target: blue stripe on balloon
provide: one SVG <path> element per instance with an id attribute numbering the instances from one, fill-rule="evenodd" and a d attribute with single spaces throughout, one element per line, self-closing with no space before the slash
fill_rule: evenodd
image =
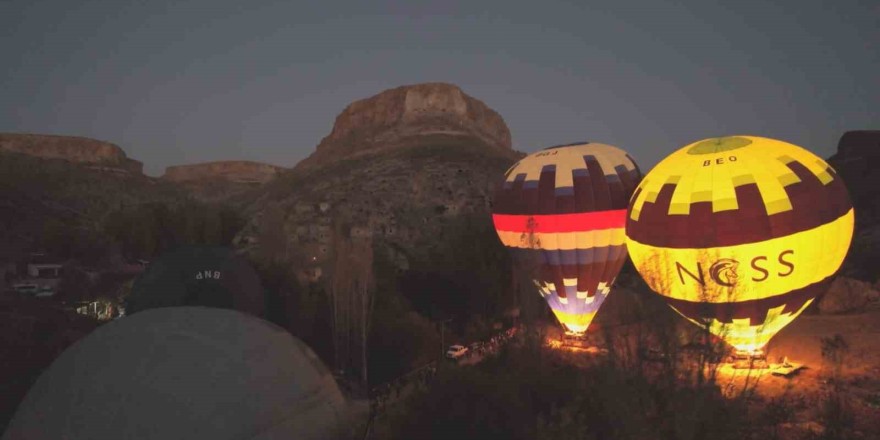
<path id="1" fill-rule="evenodd" d="M 572 187 L 557 187 L 554 191 L 556 196 L 573 196 L 574 194 L 574 188 Z"/>

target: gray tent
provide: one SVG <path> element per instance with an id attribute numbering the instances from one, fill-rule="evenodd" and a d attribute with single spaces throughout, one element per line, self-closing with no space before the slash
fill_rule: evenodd
<path id="1" fill-rule="evenodd" d="M 173 307 L 149 310 L 105 324 L 68 349 L 41 375 L 18 408 L 1 440 L 82 439 L 301 439 L 333 439 L 350 437 L 366 420 L 364 410 L 346 401 L 329 371 L 306 345 L 279 327 L 259 319 L 236 311 L 202 307 Z"/>
<path id="2" fill-rule="evenodd" d="M 161 307 L 188 306 L 203 306 L 233 309 L 263 317 L 265 308 L 265 295 L 259 276 L 247 260 L 235 254 L 230 248 L 211 245 L 186 245 L 167 252 L 151 263 L 147 269 L 135 282 L 124 307 L 128 315 L 144 310 Z"/>

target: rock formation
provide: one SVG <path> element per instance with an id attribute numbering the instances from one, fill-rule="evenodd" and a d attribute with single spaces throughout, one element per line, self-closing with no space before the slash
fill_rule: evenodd
<path id="1" fill-rule="evenodd" d="M 869 283 L 846 277 L 837 277 L 832 283 L 827 292 L 819 299 L 818 306 L 819 312 L 825 314 L 834 314 L 861 311 L 867 304 L 880 300 L 880 293 Z"/>
<path id="2" fill-rule="evenodd" d="M 128 158 L 123 150 L 115 144 L 81 137 L 30 134 L 0 133 L 0 151 L 24 154 L 46 159 L 61 159 L 75 163 L 89 165 L 99 169 L 115 171 L 124 171 L 136 174 L 142 174 L 142 163 Z"/>
<path id="3" fill-rule="evenodd" d="M 161 178 L 173 182 L 186 182 L 215 179 L 238 183 L 252 183 L 261 184 L 267 182 L 278 175 L 285 168 L 267 164 L 249 161 L 219 161 L 195 164 L 174 166 L 167 167 L 165 172 Z"/>
<path id="4" fill-rule="evenodd" d="M 303 278 L 314 281 L 333 267 L 334 243 L 358 237 L 369 237 L 390 255 L 399 269 L 404 270 L 414 263 L 453 257 L 455 242 L 468 233 L 465 222 L 475 222 L 491 232 L 490 199 L 493 187 L 503 176 L 505 170 L 523 155 L 511 149 L 509 131 L 500 116 L 484 104 L 451 85 L 431 83 L 395 88 L 349 105 L 337 118 L 333 130 L 321 143 L 313 154 L 266 187 L 259 199 L 249 207 L 251 220 L 237 239 L 239 244 L 264 257 L 289 260 L 290 265 L 303 267 Z"/>
<path id="5" fill-rule="evenodd" d="M 880 221 L 880 174 L 874 169 L 880 160 L 880 130 L 848 131 L 840 138 L 837 153 L 830 157 L 828 161 L 842 177 L 847 185 L 858 218 L 873 223 Z"/>
<path id="6" fill-rule="evenodd" d="M 877 269 L 877 262 L 880 258 L 880 174 L 874 169 L 880 160 L 880 130 L 847 131 L 840 139 L 837 152 L 827 160 L 843 179 L 849 191 L 856 215 L 856 226 L 852 244 L 841 273 L 854 278 L 873 282 L 877 281 L 880 273 Z"/>
<path id="7" fill-rule="evenodd" d="M 160 179 L 181 186 L 197 199 L 207 202 L 226 202 L 237 205 L 236 197 L 246 195 L 252 190 L 274 179 L 282 172 L 284 168 L 267 164 L 249 161 L 220 161 L 168 167 Z"/>
<path id="8" fill-rule="evenodd" d="M 509 130 L 500 115 L 480 101 L 467 95 L 457 86 L 444 83 L 425 83 L 386 90 L 372 97 L 353 102 L 337 117 L 331 132 L 317 147 L 316 152 L 298 164 L 297 169 L 324 164 L 342 157 L 349 159 L 359 155 L 415 144 L 429 135 L 445 135 L 453 137 L 471 138 L 491 147 L 503 150 L 511 150 L 511 138 Z"/>

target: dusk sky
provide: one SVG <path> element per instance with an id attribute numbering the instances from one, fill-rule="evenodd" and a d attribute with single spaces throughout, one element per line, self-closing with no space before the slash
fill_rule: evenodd
<path id="1" fill-rule="evenodd" d="M 147 174 L 158 175 L 169 165 L 218 160 L 247 159 L 291 167 L 312 152 L 347 103 L 399 85 L 438 81 L 454 83 L 501 114 L 511 131 L 515 150 L 530 152 L 552 145 L 585 140 L 612 144 L 630 151 L 645 171 L 674 149 L 702 138 L 738 134 L 766 136 L 793 142 L 827 158 L 846 130 L 880 128 L 880 2 L 874 1 L 661 1 L 557 2 L 470 1 L 404 2 L 329 1 L 323 2 L 200 0 L 166 2 L 121 0 L 79 1 L 3 0 L 0 4 L 0 131 L 84 136 L 119 144 L 130 157 L 144 162 Z"/>

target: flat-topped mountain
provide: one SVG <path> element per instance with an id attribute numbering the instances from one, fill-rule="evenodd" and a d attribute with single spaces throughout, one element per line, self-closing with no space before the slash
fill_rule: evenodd
<path id="1" fill-rule="evenodd" d="M 240 161 L 220 161 L 167 167 L 161 180 L 181 186 L 197 199 L 207 202 L 226 202 L 237 204 L 236 198 L 250 199 L 247 194 L 276 178 L 285 168 L 264 163 L 238 160 Z"/>
<path id="2" fill-rule="evenodd" d="M 840 139 L 838 145 L 838 151 L 827 160 L 847 184 L 858 220 L 876 225 L 880 219 L 880 174 L 874 169 L 880 160 L 880 130 L 847 131 Z"/>
<path id="3" fill-rule="evenodd" d="M 479 246 L 473 241 L 475 236 L 492 241 L 490 248 L 503 252 L 492 229 L 490 210 L 493 187 L 503 178 L 503 171 L 524 155 L 511 149 L 509 130 L 501 117 L 481 102 L 464 94 L 457 86 L 431 83 L 395 88 L 349 105 L 337 119 L 333 130 L 310 157 L 265 186 L 257 200 L 248 209 L 249 223 L 238 238 L 240 244 L 253 252 L 272 259 L 292 259 L 288 265 L 311 267 L 310 274 L 325 272 L 332 263 L 336 244 L 343 240 L 369 237 L 390 255 L 399 269 L 445 261 L 465 261 L 463 254 L 471 251 L 460 246 Z"/>
<path id="4" fill-rule="evenodd" d="M 880 161 L 880 130 L 847 131 L 839 140 L 837 153 L 829 158 L 828 162 L 842 178 L 848 189 L 856 215 L 855 234 L 841 273 L 855 278 L 872 282 L 878 281 L 880 273 L 877 269 L 877 262 L 880 257 L 880 173 L 875 169 Z"/>
<path id="5" fill-rule="evenodd" d="M 481 101 L 466 94 L 457 86 L 445 83 L 423 83 L 386 90 L 374 96 L 351 103 L 337 117 L 331 133 L 322 139 L 315 152 L 294 168 L 301 169 L 325 164 L 342 158 L 349 159 L 362 155 L 411 146 L 433 135 L 469 139 L 493 149 L 511 151 L 511 135 L 501 116 Z"/>
<path id="6" fill-rule="evenodd" d="M 74 163 L 91 165 L 96 167 L 141 174 L 143 166 L 141 162 L 128 158 L 123 150 L 118 146 L 111 143 L 83 137 L 34 134 L 6 133 L 0 133 L 0 151 L 23 154 L 46 159 L 62 159 Z"/>
<path id="7" fill-rule="evenodd" d="M 278 175 L 285 168 L 268 164 L 250 161 L 236 160 L 238 161 L 220 161 L 167 167 L 165 172 L 161 178 L 173 182 L 186 182 L 216 179 L 239 183 L 265 183 Z"/>

